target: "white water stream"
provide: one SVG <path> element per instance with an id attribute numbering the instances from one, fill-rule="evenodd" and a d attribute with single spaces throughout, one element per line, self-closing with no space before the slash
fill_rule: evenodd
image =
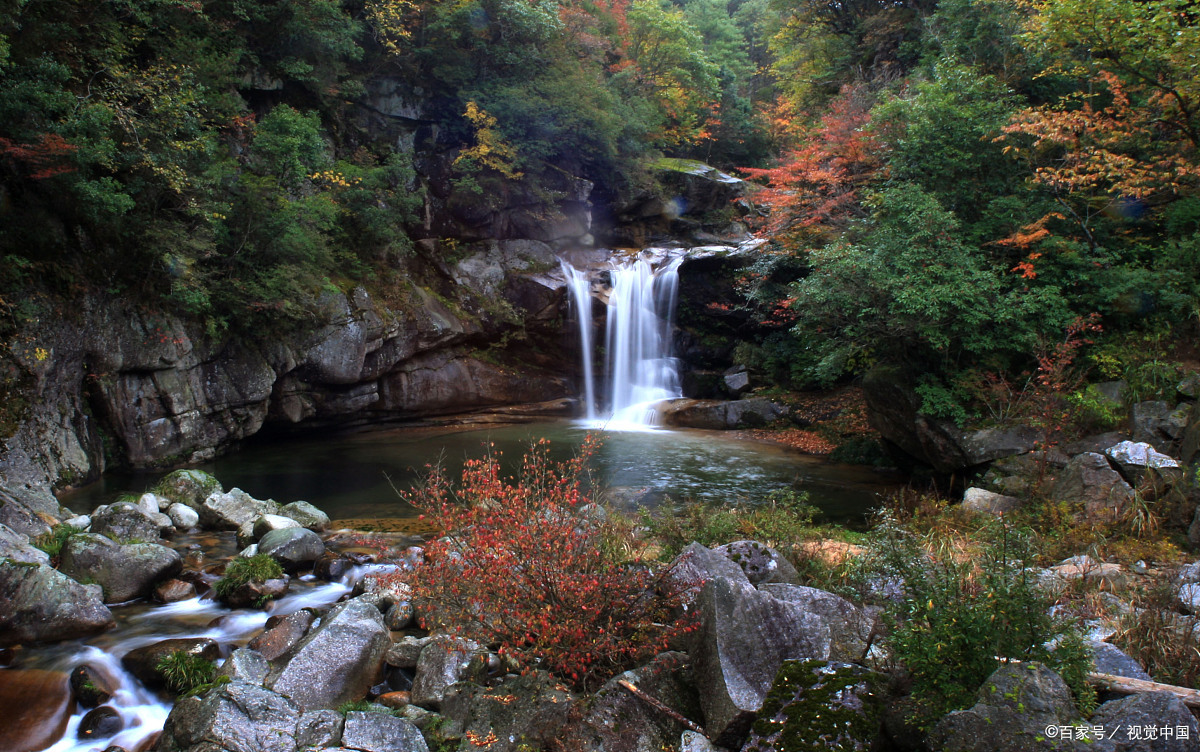
<path id="1" fill-rule="evenodd" d="M 682 397 L 677 362 L 671 353 L 673 317 L 678 295 L 678 270 L 683 258 L 671 259 L 657 269 L 645 258 L 639 257 L 632 261 L 612 262 L 610 271 L 611 289 L 608 297 L 605 345 L 605 373 L 607 380 L 607 409 L 602 411 L 598 405 L 592 372 L 595 355 L 592 342 L 591 283 L 587 273 L 562 261 L 579 325 L 585 385 L 586 420 L 608 430 L 644 430 L 656 424 L 656 407 L 661 401 Z"/>

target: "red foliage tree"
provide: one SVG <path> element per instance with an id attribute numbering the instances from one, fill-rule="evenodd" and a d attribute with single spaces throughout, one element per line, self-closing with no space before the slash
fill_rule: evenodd
<path id="1" fill-rule="evenodd" d="M 605 544 L 605 525 L 575 514 L 586 499 L 580 484 L 589 458 L 599 444 L 590 436 L 574 459 L 560 463 L 549 460 L 547 440 L 538 440 L 526 455 L 519 478 L 502 478 L 498 453 L 465 462 L 460 489 L 453 488 L 440 468 L 432 469 L 423 486 L 405 496 L 444 536 L 426 546 L 427 564 L 414 571 L 414 595 L 443 626 L 511 654 L 528 658 L 576 685 L 589 686 L 665 648 L 671 638 L 689 628 L 673 618 L 687 583 L 676 580 L 668 569 L 657 572 L 646 566 L 618 561 Z"/>
<path id="2" fill-rule="evenodd" d="M 31 170 L 29 177 L 40 180 L 72 172 L 76 169 L 68 161 L 76 148 L 60 135 L 47 133 L 41 135 L 37 143 L 27 144 L 17 144 L 8 139 L 0 137 L 0 154 L 24 165 Z"/>

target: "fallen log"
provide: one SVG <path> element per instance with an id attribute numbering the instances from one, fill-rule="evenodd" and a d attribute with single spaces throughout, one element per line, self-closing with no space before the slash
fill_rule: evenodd
<path id="1" fill-rule="evenodd" d="M 1167 692 L 1179 698 L 1190 708 L 1200 708 L 1200 691 L 1194 689 L 1144 680 L 1129 678 L 1108 674 L 1094 672 L 1088 674 L 1088 681 L 1099 689 L 1120 694 L 1132 694 L 1144 692 Z"/>

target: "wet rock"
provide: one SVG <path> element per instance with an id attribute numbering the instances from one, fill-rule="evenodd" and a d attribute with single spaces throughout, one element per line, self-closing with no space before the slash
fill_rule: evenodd
<path id="1" fill-rule="evenodd" d="M 92 516 L 91 533 L 105 536 L 117 542 L 157 542 L 161 536 L 162 525 L 159 519 L 136 504 L 125 502 L 119 502 L 97 510 Z"/>
<path id="2" fill-rule="evenodd" d="M 182 571 L 182 558 L 177 551 L 162 545 L 150 543 L 119 544 L 102 535 L 91 533 L 82 533 L 69 538 L 61 551 L 60 571 L 78 580 L 88 579 L 102 586 L 106 603 L 119 603 L 151 595 L 156 583 L 173 577 Z"/>
<path id="3" fill-rule="evenodd" d="M 1084 453 L 1073 458 L 1056 480 L 1051 490 L 1051 498 L 1062 501 L 1081 503 L 1088 517 L 1099 519 L 1114 519 L 1121 508 L 1132 498 L 1133 490 L 1112 467 L 1104 456 L 1096 453 Z"/>
<path id="4" fill-rule="evenodd" d="M 78 739 L 82 741 L 110 737 L 121 731 L 124 727 L 124 721 L 116 709 L 108 706 L 102 706 L 89 711 L 80 722 L 77 732 Z"/>
<path id="5" fill-rule="evenodd" d="M 1013 497 L 991 492 L 984 489 L 972 487 L 967 489 L 964 495 L 961 507 L 965 510 L 998 516 L 1014 511 L 1024 505 L 1020 499 Z"/>
<path id="6" fill-rule="evenodd" d="M 168 684 L 159 666 L 162 661 L 175 653 L 179 652 L 213 661 L 220 657 L 220 649 L 217 642 L 209 638 L 176 638 L 161 641 L 132 650 L 123 657 L 121 661 L 126 670 L 148 686 L 154 688 L 165 688 Z"/>
<path id="7" fill-rule="evenodd" d="M 929 733 L 929 748 L 951 752 L 982 752 L 986 750 L 1021 752 L 1062 748 L 1056 739 L 1046 739 L 1046 727 L 1072 724 L 1080 718 L 1069 689 L 1057 674 L 1039 663 L 1003 666 L 993 673 L 979 690 L 977 703 L 971 709 L 952 712 L 941 719 Z"/>
<path id="8" fill-rule="evenodd" d="M 663 424 L 669 426 L 716 430 L 763 427 L 787 415 L 787 407 L 763 398 L 751 398 L 731 401 L 679 399 L 669 401 L 661 407 L 660 416 Z"/>
<path id="9" fill-rule="evenodd" d="M 428 748 L 421 732 L 415 725 L 408 721 L 386 713 L 372 712 L 351 712 L 346 714 L 345 724 L 341 743 L 343 747 L 368 752 L 428 752 Z"/>
<path id="10" fill-rule="evenodd" d="M 252 526 L 252 534 L 255 540 L 260 539 L 268 533 L 275 530 L 280 530 L 291 528 L 300 527 L 299 523 L 289 517 L 280 515 L 268 514 L 260 517 L 253 521 Z"/>
<path id="11" fill-rule="evenodd" d="M 182 469 L 171 472 L 160 481 L 156 487 L 157 492 L 172 502 L 182 504 L 195 510 L 199 509 L 211 494 L 222 492 L 221 483 L 212 475 L 199 470 L 189 469 Z"/>
<path id="12" fill-rule="evenodd" d="M 207 497 L 197 510 L 201 523 L 206 529 L 227 530 L 237 530 L 242 524 L 252 521 L 265 514 L 278 514 L 279 506 L 275 501 L 255 499 L 241 489 L 235 488 L 226 493 L 216 492 Z"/>
<path id="13" fill-rule="evenodd" d="M 154 589 L 154 599 L 158 602 L 166 604 L 185 600 L 196 597 L 197 593 L 195 584 L 178 579 L 170 579 L 156 585 Z"/>
<path id="14" fill-rule="evenodd" d="M 648 664 L 636 670 L 623 673 L 606 682 L 584 706 L 584 714 L 580 722 L 572 723 L 565 731 L 571 747 L 586 752 L 637 752 L 641 750 L 672 749 L 686 727 L 675 720 L 651 707 L 618 684 L 626 680 L 694 722 L 702 717 L 695 688 L 690 682 L 686 655 L 676 652 L 662 653 Z"/>
<path id="15" fill-rule="evenodd" d="M 801 747 L 811 750 L 866 752 L 879 748 L 882 733 L 882 699 L 885 681 L 882 676 L 854 664 L 814 661 L 785 661 L 774 680 L 742 752 L 771 752 Z"/>
<path id="16" fill-rule="evenodd" d="M 382 675 L 385 655 L 390 643 L 387 629 L 377 608 L 355 598 L 337 605 L 322 619 L 321 624 L 303 639 L 287 662 L 273 671 L 268 683 L 270 687 L 304 709 L 334 708 L 344 703 L 362 699 Z"/>
<path id="17" fill-rule="evenodd" d="M 84 664 L 77 667 L 71 672 L 69 681 L 72 693 L 78 705 L 85 708 L 92 708 L 107 702 L 112 696 L 116 683 L 104 672 L 90 665 Z"/>
<path id="18" fill-rule="evenodd" d="M 102 590 L 98 585 L 84 586 L 64 574 L 45 565 L 17 564 L 5 561 L 0 563 L 0 603 L 6 604 L 0 611 L 0 647 L 32 642 L 65 640 L 85 637 L 108 629 L 115 623 L 111 613 L 102 600 Z"/>
<path id="19" fill-rule="evenodd" d="M 1090 720 L 1090 724 L 1102 726 L 1115 732 L 1110 738 L 1117 752 L 1194 752 L 1200 745 L 1200 726 L 1186 706 L 1180 699 L 1166 692 L 1137 693 L 1124 698 L 1107 702 L 1101 705 Z M 1158 732 L 1165 727 L 1173 730 L 1170 735 Z M 1151 738 L 1145 729 L 1154 729 L 1155 738 Z M 1187 730 L 1186 736 L 1178 732 L 1182 728 Z"/>
<path id="20" fill-rule="evenodd" d="M 782 662 L 787 659 L 829 660 L 831 645 L 830 628 L 823 618 L 804 609 L 802 605 L 781 600 L 748 585 L 741 585 L 722 579 L 713 579 L 704 586 L 697 603 L 700 625 L 690 652 L 694 660 L 694 671 L 709 734 L 718 745 L 732 746 L 744 739 Z"/>
<path id="21" fill-rule="evenodd" d="M 288 571 L 294 571 L 317 560 L 325 551 L 324 544 L 316 533 L 301 527 L 292 527 L 268 532 L 258 541 L 258 553 L 269 555 Z"/>
<path id="22" fill-rule="evenodd" d="M 284 617 L 248 643 L 248 647 L 259 652 L 267 661 L 273 661 L 292 650 L 308 632 L 315 620 L 315 614 L 310 610 L 302 609 Z"/>
<path id="23" fill-rule="evenodd" d="M 874 620 L 848 600 L 829 592 L 805 586 L 769 583 L 760 587 L 763 591 L 780 600 L 798 604 L 805 610 L 818 615 L 825 620 L 829 627 L 831 638 L 829 658 L 836 661 L 859 661 L 863 659 L 874 624 Z"/>
<path id="24" fill-rule="evenodd" d="M 167 514 L 174 526 L 180 530 L 191 530 L 198 527 L 200 518 L 198 513 L 192 507 L 179 503 L 173 503 L 167 509 Z"/>
<path id="25" fill-rule="evenodd" d="M 756 585 L 763 583 L 777 583 L 800 584 L 799 574 L 786 558 L 776 550 L 757 541 L 743 540 L 716 547 L 714 551 L 730 559 L 742 569 L 751 584 Z"/>
<path id="26" fill-rule="evenodd" d="M 270 670 L 270 666 L 266 657 L 254 649 L 248 647 L 235 649 L 216 671 L 216 677 L 228 677 L 230 681 L 250 683 L 261 686 L 265 682 Z"/>
<path id="27" fill-rule="evenodd" d="M 261 582 L 248 582 L 221 597 L 221 601 L 234 608 L 250 607 L 263 608 L 271 601 L 281 597 L 288 592 L 290 585 L 290 579 L 286 575 L 282 577 L 269 579 Z"/>
<path id="28" fill-rule="evenodd" d="M 311 748 L 334 747 L 341 745 L 345 718 L 341 713 L 333 710 L 324 709 L 303 712 L 296 726 L 296 744 L 298 749 L 302 750 Z"/>
<path id="29" fill-rule="evenodd" d="M 15 563 L 22 563 L 38 565 L 48 565 L 50 561 L 49 555 L 32 545 L 28 536 L 18 533 L 5 525 L 0 524 L 0 560 L 7 559 Z"/>
<path id="30" fill-rule="evenodd" d="M 462 678 L 467 669 L 473 654 L 481 648 L 477 643 L 470 640 L 445 636 L 438 636 L 425 645 L 418 660 L 412 690 L 412 702 L 423 707 L 437 710 L 445 697 L 450 687 Z"/>
<path id="31" fill-rule="evenodd" d="M 295 501 L 282 507 L 279 514 L 293 520 L 303 527 L 316 532 L 322 532 L 328 529 L 330 522 L 329 516 L 313 505 L 305 501 Z"/>
<path id="32" fill-rule="evenodd" d="M 169 715 L 156 749 L 160 752 L 183 752 L 194 749 L 234 752 L 296 752 L 296 734 L 300 713 L 296 706 L 280 695 L 252 684 L 234 682 L 216 688 L 202 697 L 188 697 L 178 702 Z"/>
<path id="33" fill-rule="evenodd" d="M 414 607 L 411 601 L 404 600 L 394 603 L 387 611 L 385 615 L 385 622 L 389 630 L 394 631 L 404 629 L 411 623 L 414 615 Z"/>
<path id="34" fill-rule="evenodd" d="M 6 749 L 22 751 L 43 749 L 59 739 L 65 731 L 71 712 L 72 697 L 67 673 L 34 669 L 2 669 L 0 673 L 0 708 L 5 709 L 0 715 L 0 744 Z"/>

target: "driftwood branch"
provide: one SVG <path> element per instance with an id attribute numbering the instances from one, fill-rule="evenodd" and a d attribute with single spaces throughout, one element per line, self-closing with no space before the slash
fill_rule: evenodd
<path id="1" fill-rule="evenodd" d="M 685 717 L 656 698 L 646 693 L 630 682 L 623 680 L 618 680 L 618 684 L 635 696 L 669 717 L 683 725 L 687 728 L 707 738 L 706 734 L 703 728 Z"/>
<path id="2" fill-rule="evenodd" d="M 1090 673 L 1087 681 L 1100 689 L 1116 693 L 1127 694 L 1146 692 L 1167 692 L 1179 698 L 1190 708 L 1200 708 L 1200 691 L 1179 686 L 1100 673 Z"/>

